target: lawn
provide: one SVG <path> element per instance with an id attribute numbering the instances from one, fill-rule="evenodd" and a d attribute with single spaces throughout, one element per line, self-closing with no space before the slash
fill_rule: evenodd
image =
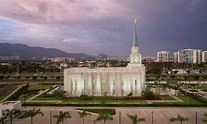
<path id="1" fill-rule="evenodd" d="M 166 95 L 160 95 L 160 98 L 163 100 L 175 100 L 172 96 Z"/>
<path id="2" fill-rule="evenodd" d="M 110 115 L 116 115 L 116 113 L 115 109 L 76 109 L 78 110 L 82 110 L 83 111 L 84 110 L 88 112 L 99 114 L 100 113 L 110 113 Z"/>
<path id="3" fill-rule="evenodd" d="M 18 88 L 15 86 L 11 86 L 9 90 L 5 93 L 0 96 L 0 100 L 4 99 L 4 98 L 10 94 L 15 90 Z"/>
<path id="4" fill-rule="evenodd" d="M 179 105 L 203 105 L 203 104 L 196 100 L 190 97 L 186 96 L 182 95 L 184 94 L 179 94 L 177 97 L 182 100 L 184 101 L 182 102 L 165 102 L 167 103 L 163 102 L 153 102 L 153 104 L 164 104 Z"/>
<path id="5" fill-rule="evenodd" d="M 183 100 L 185 104 L 199 105 L 203 104 L 190 97 L 186 96 L 178 96 L 179 99 Z"/>
<path id="6" fill-rule="evenodd" d="M 39 84 L 37 85 L 32 85 L 27 89 L 30 90 L 45 90 L 55 85 L 47 85 L 43 84 Z"/>

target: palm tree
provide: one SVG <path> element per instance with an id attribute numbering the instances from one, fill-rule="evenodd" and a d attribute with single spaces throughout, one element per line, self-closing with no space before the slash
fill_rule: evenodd
<path id="1" fill-rule="evenodd" d="M 155 77 L 156 81 L 160 82 L 158 83 L 159 91 L 159 96 L 160 94 L 160 84 L 161 76 L 159 75 L 155 75 Z"/>
<path id="2" fill-rule="evenodd" d="M 0 124 L 4 124 L 4 120 L 7 118 L 3 116 L 4 117 L 0 117 Z"/>
<path id="3" fill-rule="evenodd" d="M 202 121 L 205 123 L 207 123 L 207 113 L 204 113 L 204 117 L 205 117 Z"/>
<path id="4" fill-rule="evenodd" d="M 145 121 L 145 119 L 144 118 L 140 118 L 136 115 L 138 114 L 133 115 L 127 114 L 127 117 L 131 120 L 132 124 L 137 124 L 138 122 Z"/>
<path id="5" fill-rule="evenodd" d="M 56 118 L 57 118 L 57 119 L 56 123 L 59 124 L 61 121 L 62 123 L 63 124 L 64 124 L 64 118 L 71 118 L 70 112 L 66 111 L 65 112 L 61 111 L 60 110 L 58 115 L 55 115 L 52 117 Z"/>
<path id="6" fill-rule="evenodd" d="M 21 111 L 18 109 L 13 109 L 9 110 L 11 109 L 6 109 L 5 114 L 6 112 L 6 114 L 5 118 L 9 118 L 10 122 L 10 124 L 12 124 L 13 116 Z"/>
<path id="7" fill-rule="evenodd" d="M 98 121 L 104 121 L 104 124 L 106 124 L 106 121 L 109 120 L 113 120 L 113 117 L 109 114 L 111 113 L 104 112 L 106 113 L 99 113 L 99 114 L 95 121 L 93 122 L 96 123 Z"/>
<path id="8" fill-rule="evenodd" d="M 33 124 L 33 117 L 39 114 L 43 116 L 44 116 L 43 111 L 42 113 L 40 109 L 31 109 L 33 110 L 29 110 L 24 113 L 22 117 L 19 118 L 21 119 L 22 118 L 26 118 L 30 117 L 31 119 L 31 124 Z"/>
<path id="9" fill-rule="evenodd" d="M 84 117 L 89 115 L 90 117 L 91 115 L 91 114 L 86 112 L 86 110 L 81 111 L 83 112 L 78 111 L 78 113 L 80 116 L 80 118 L 83 118 L 83 124 L 84 124 Z"/>
<path id="10" fill-rule="evenodd" d="M 170 118 L 171 123 L 172 122 L 177 121 L 181 122 L 179 123 L 182 124 L 182 122 L 188 121 L 190 119 L 180 116 L 182 115 L 177 115 L 177 117 L 175 118 Z"/>
<path id="11" fill-rule="evenodd" d="M 199 81 L 200 75 L 194 75 L 193 78 L 196 82 L 197 80 L 197 88 L 196 89 L 198 93 Z"/>

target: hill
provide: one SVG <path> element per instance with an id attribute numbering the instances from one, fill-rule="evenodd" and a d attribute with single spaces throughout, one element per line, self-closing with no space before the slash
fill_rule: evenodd
<path id="1" fill-rule="evenodd" d="M 0 56 L 18 56 L 22 59 L 26 59 L 26 60 L 34 58 L 38 59 L 42 59 L 46 57 L 46 58 L 63 57 L 73 57 L 77 59 L 93 59 L 96 57 L 92 56 L 82 53 L 67 53 L 58 49 L 52 48 L 37 47 L 33 47 L 27 46 L 29 45 L 14 43 L 16 44 L 6 43 L 0 43 Z"/>

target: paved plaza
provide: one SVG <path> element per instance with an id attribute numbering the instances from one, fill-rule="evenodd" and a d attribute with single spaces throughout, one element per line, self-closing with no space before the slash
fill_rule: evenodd
<path id="1" fill-rule="evenodd" d="M 168 120 L 173 117 L 176 117 L 177 114 L 179 114 L 190 119 L 189 120 L 188 122 L 184 122 L 183 124 L 196 124 L 196 111 L 197 113 L 197 124 L 203 124 L 202 120 L 203 118 L 203 114 L 207 112 L 207 108 L 201 107 L 192 108 L 188 107 L 179 107 L 181 108 L 175 107 L 136 107 L 132 108 L 126 107 L 122 107 L 118 108 L 115 108 L 117 113 L 114 117 L 114 121 L 107 121 L 107 124 L 127 124 L 131 124 L 130 120 L 125 116 L 128 114 L 137 114 L 138 116 L 139 117 L 144 118 L 147 120 L 143 122 L 140 122 L 140 124 L 152 124 L 152 115 L 153 117 L 153 124 L 171 124 L 169 123 L 175 124 L 179 124 L 177 121 L 173 123 Z M 55 124 L 56 120 L 57 119 L 51 118 L 50 119 L 50 114 L 51 112 L 51 117 L 56 114 L 60 111 L 70 111 L 72 118 L 64 120 L 64 124 L 82 124 L 82 119 L 80 119 L 78 114 L 76 108 L 72 107 L 40 107 L 41 111 L 45 114 L 44 115 L 43 117 L 39 115 L 34 117 L 34 124 Z M 13 124 L 30 124 L 30 118 L 25 118 L 27 119 L 14 119 Z M 85 124 L 93 124 L 93 122 L 96 118 L 98 114 L 92 114 L 90 118 L 90 116 L 85 117 Z M 22 108 L 25 109 L 31 109 L 35 107 L 25 107 L 27 108 Z M 103 124 L 103 122 L 97 122 L 97 124 Z M 119 123 L 119 119 L 121 119 L 121 122 Z M 38 106 L 34 108 L 38 109 Z"/>

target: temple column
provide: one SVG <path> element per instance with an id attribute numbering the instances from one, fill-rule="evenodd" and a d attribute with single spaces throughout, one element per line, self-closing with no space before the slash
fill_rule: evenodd
<path id="1" fill-rule="evenodd" d="M 106 77 L 106 86 L 107 96 L 110 96 L 110 90 L 111 86 L 109 80 L 109 74 L 107 72 Z"/>
<path id="2" fill-rule="evenodd" d="M 64 76 L 64 90 L 68 92 L 70 92 L 68 89 L 69 77 L 68 75 L 67 74 L 67 73 L 64 69 L 64 75 L 65 75 L 67 75 L 68 76 L 66 76 Z"/>
<path id="3" fill-rule="evenodd" d="M 127 91 L 126 95 L 130 93 L 131 92 L 130 87 L 130 75 L 127 75 L 127 80 L 126 78 L 127 84 Z"/>
<path id="4" fill-rule="evenodd" d="M 88 84 L 87 89 L 88 87 L 87 91 L 88 89 L 88 95 L 92 95 L 93 91 L 92 86 L 93 85 L 92 82 L 92 77 L 91 73 L 89 73 L 87 78 L 88 80 Z"/>
<path id="5" fill-rule="evenodd" d="M 118 92 L 117 92 L 119 97 L 120 96 L 122 95 L 122 87 L 120 86 L 122 86 L 121 82 L 122 84 L 121 79 L 121 74 L 118 73 L 117 76 L 117 82 L 118 86 L 117 84 Z"/>
<path id="6" fill-rule="evenodd" d="M 109 77 L 109 82 L 110 90 L 109 88 L 110 96 L 111 96 L 115 95 L 113 93 L 114 84 L 113 86 L 113 78 L 110 74 Z"/>
<path id="7" fill-rule="evenodd" d="M 126 82 L 126 77 L 125 75 L 123 79 L 124 83 L 124 87 L 123 85 L 124 92 L 124 96 L 126 96 L 127 88 L 127 82 L 126 84 L 127 80 Z"/>
<path id="8" fill-rule="evenodd" d="M 70 96 L 72 95 L 72 84 L 70 76 L 68 76 L 66 87 L 67 87 L 65 91 L 69 91 L 67 93 L 68 96 Z"/>
<path id="9" fill-rule="evenodd" d="M 97 74 L 96 88 L 96 94 L 97 96 L 101 96 L 101 91 L 102 93 L 101 89 L 102 91 L 101 86 L 101 75 L 99 74 Z"/>
<path id="10" fill-rule="evenodd" d="M 84 94 L 85 94 L 85 84 L 84 79 L 84 75 L 81 71 L 81 82 L 79 83 L 80 91 L 81 94 L 79 95 Z"/>

